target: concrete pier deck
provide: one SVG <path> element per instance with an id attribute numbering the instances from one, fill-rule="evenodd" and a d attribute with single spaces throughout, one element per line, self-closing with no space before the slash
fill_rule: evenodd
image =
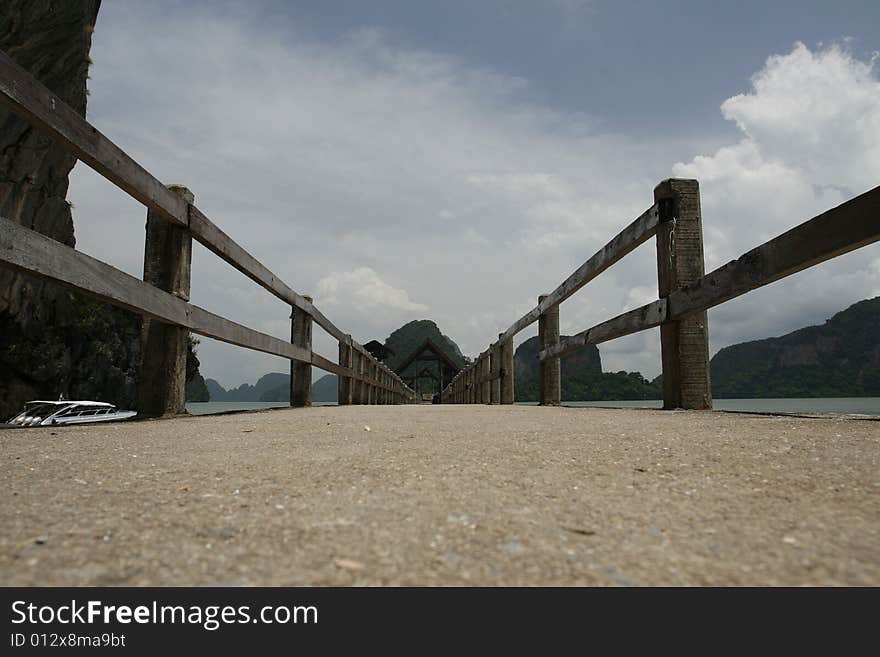
<path id="1" fill-rule="evenodd" d="M 817 419 L 720 413 L 474 405 L 446 406 L 323 407 L 106 425 L 2 431 L 0 457 L 0 585 L 880 585 L 880 422 L 831 417 Z"/>

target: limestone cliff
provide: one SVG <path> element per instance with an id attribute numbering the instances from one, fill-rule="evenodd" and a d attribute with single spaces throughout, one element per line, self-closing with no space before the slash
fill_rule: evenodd
<path id="1" fill-rule="evenodd" d="M 639 372 L 613 372 L 603 373 L 599 349 L 593 345 L 563 356 L 561 360 L 561 395 L 563 401 L 620 400 L 632 400 L 655 399 L 662 396 L 660 386 L 647 381 Z M 536 335 L 520 344 L 514 353 L 515 395 L 516 401 L 539 401 L 539 374 L 538 339 Z"/>
<path id="2" fill-rule="evenodd" d="M 134 403 L 141 320 L 135 315 L 68 291 L 58 285 L 0 268 L 0 422 L 17 412 L 24 401 L 36 398 L 56 398 L 61 392 L 71 398 L 99 399 L 129 407 Z M 85 115 L 90 44 L 101 0 L 4 0 L 0 5 L 0 48 L 79 113 Z M 66 199 L 69 175 L 76 159 L 10 111 L 0 108 L 0 215 L 70 246 L 76 246 L 71 208 Z M 188 373 L 189 378 L 196 377 L 198 360 L 193 359 L 196 370 Z"/>
<path id="3" fill-rule="evenodd" d="M 851 397 L 880 396 L 880 297 L 859 302 L 836 314 L 821 325 L 806 327 L 779 337 L 742 343 L 721 349 L 711 360 L 713 395 L 717 398 Z"/>

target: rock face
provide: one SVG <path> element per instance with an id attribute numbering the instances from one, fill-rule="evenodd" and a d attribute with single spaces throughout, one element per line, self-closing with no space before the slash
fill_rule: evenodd
<path id="1" fill-rule="evenodd" d="M 433 374 L 433 378 L 429 376 L 419 377 L 413 386 L 417 390 L 423 393 L 439 392 L 439 382 L 441 378 L 440 362 L 427 360 L 413 362 L 402 371 L 397 370 L 413 352 L 424 344 L 426 339 L 430 339 L 437 348 L 460 368 L 465 367 L 466 361 L 457 344 L 450 338 L 442 333 L 435 322 L 425 319 L 411 321 L 391 333 L 384 343 L 384 347 L 393 352 L 384 359 L 384 363 L 407 381 L 426 370 Z M 445 378 L 447 382 L 451 377 L 449 370 L 444 368 L 446 372 Z"/>
<path id="2" fill-rule="evenodd" d="M 210 401 L 249 402 L 290 402 L 290 375 L 285 373 L 270 373 L 261 377 L 255 385 L 243 384 L 227 391 L 214 379 L 205 380 L 206 391 L 210 393 Z M 312 397 L 314 402 L 336 402 L 338 398 L 338 390 L 337 377 L 332 374 L 328 374 L 313 382 Z M 190 401 L 203 401 L 194 399 Z"/>
<path id="3" fill-rule="evenodd" d="M 458 365 L 463 367 L 466 363 L 459 347 L 451 338 L 442 334 L 435 322 L 426 319 L 411 321 L 391 333 L 384 343 L 385 347 L 394 353 L 383 361 L 392 369 L 396 369 L 415 349 L 422 345 L 425 339 L 429 339 Z"/>
<path id="4" fill-rule="evenodd" d="M 880 396 L 880 297 L 859 302 L 836 314 L 823 325 L 806 327 L 780 337 L 746 342 L 721 349 L 711 360 L 713 395 L 718 398 L 830 397 L 841 396 Z"/>
<path id="5" fill-rule="evenodd" d="M 627 372 L 603 373 L 599 349 L 594 345 L 585 348 L 562 357 L 561 362 L 561 395 L 563 401 L 624 400 L 656 399 L 662 397 L 660 385 L 647 381 L 639 372 Z M 515 400 L 525 402 L 539 401 L 539 376 L 538 337 L 536 336 L 524 342 L 518 347 L 514 355 L 515 387 Z"/>
<path id="6" fill-rule="evenodd" d="M 94 369 L 105 379 L 101 382 L 122 391 L 134 385 L 126 374 L 133 363 L 129 357 L 131 342 L 137 335 L 137 326 L 117 325 L 114 317 L 99 316 L 98 304 L 84 301 L 55 285 L 0 268 L 0 420 L 16 412 L 24 401 L 38 397 L 56 398 L 60 392 L 80 396 L 71 385 L 85 370 Z M 47 0 L 6 0 L 0 7 L 0 48 L 79 113 L 84 114 L 91 37 L 100 1 L 58 3 Z M 41 133 L 9 111 L 0 108 L 0 215 L 70 246 L 76 245 L 71 210 L 66 200 L 68 176 L 76 160 Z M 99 330 L 109 330 L 101 344 L 89 349 L 87 332 L 77 330 L 78 325 L 90 325 Z M 125 354 L 97 368 L 90 366 L 108 352 Z"/>
<path id="7" fill-rule="evenodd" d="M 208 402 L 210 398 L 209 390 L 204 379 L 199 371 L 200 362 L 196 354 L 195 347 L 199 342 L 191 336 L 189 347 L 187 354 L 186 369 L 186 384 L 185 397 L 187 402 Z"/>
<path id="8" fill-rule="evenodd" d="M 539 392 L 539 376 L 538 337 L 534 336 L 520 344 L 514 354 L 514 369 L 515 397 L 516 401 L 537 401 Z M 565 356 L 561 360 L 561 379 L 564 383 L 573 377 L 584 376 L 600 376 L 602 372 L 600 355 L 598 350 L 594 345 Z"/>
<path id="9" fill-rule="evenodd" d="M 102 400 L 130 408 L 134 405 L 140 330 L 140 317 L 68 291 L 53 283 L 0 268 L 0 422 L 18 412 L 24 401 L 40 398 L 56 399 L 61 392 L 69 398 Z M 0 5 L 0 48 L 80 114 L 85 115 L 90 45 L 101 0 L 4 0 Z M 0 215 L 70 246 L 76 246 L 71 206 L 67 202 L 68 176 L 76 160 L 41 132 L 7 110 L 0 108 Z M 194 355 L 186 376 L 191 380 L 197 375 L 198 362 Z"/>

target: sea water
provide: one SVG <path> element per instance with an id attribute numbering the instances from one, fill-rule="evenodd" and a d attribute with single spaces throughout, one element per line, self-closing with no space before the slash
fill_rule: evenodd
<path id="1" fill-rule="evenodd" d="M 867 397 L 863 398 L 795 398 L 773 399 L 715 399 L 713 403 L 715 410 L 769 413 L 835 413 L 880 416 L 880 397 Z M 194 415 L 198 415 L 236 411 L 289 407 L 286 402 L 187 402 L 187 410 Z M 563 406 L 582 407 L 649 408 L 660 408 L 663 403 L 659 400 L 640 400 L 638 401 L 603 401 L 563 402 Z M 336 402 L 315 402 L 314 406 L 334 406 Z"/>

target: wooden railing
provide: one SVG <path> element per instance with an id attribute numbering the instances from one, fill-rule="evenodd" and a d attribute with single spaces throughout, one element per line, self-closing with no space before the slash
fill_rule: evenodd
<path id="1" fill-rule="evenodd" d="M 704 274 L 699 186 L 696 180 L 671 179 L 659 184 L 654 193 L 655 203 L 549 294 L 540 296 L 537 306 L 513 324 L 468 367 L 460 372 L 442 392 L 443 403 L 514 403 L 513 336 L 536 321 L 539 325 L 540 403 L 551 406 L 560 404 L 560 357 L 574 351 L 643 330 L 660 327 L 664 408 L 708 409 L 712 407 L 709 367 L 707 309 L 740 295 L 827 260 L 880 240 L 880 186 L 810 219 L 710 273 Z M 654 235 L 657 239 L 658 299 L 564 339 L 559 336 L 559 304 Z"/>
<path id="2" fill-rule="evenodd" d="M 0 103 L 42 131 L 61 146 L 148 208 L 144 274 L 143 281 L 0 216 L 0 265 L 51 280 L 144 316 L 144 323 L 137 409 L 145 416 L 183 412 L 186 344 L 189 331 L 250 349 L 286 358 L 291 361 L 291 406 L 311 406 L 311 369 L 312 365 L 339 376 L 339 404 L 389 404 L 415 401 L 415 394 L 402 380 L 320 312 L 309 297 L 297 293 L 199 211 L 189 190 L 180 186 L 165 186 L 4 53 L 0 51 Z M 291 343 L 251 329 L 189 303 L 192 238 L 293 308 Z M 319 325 L 339 342 L 339 361 L 335 363 L 312 351 L 312 322 Z"/>

